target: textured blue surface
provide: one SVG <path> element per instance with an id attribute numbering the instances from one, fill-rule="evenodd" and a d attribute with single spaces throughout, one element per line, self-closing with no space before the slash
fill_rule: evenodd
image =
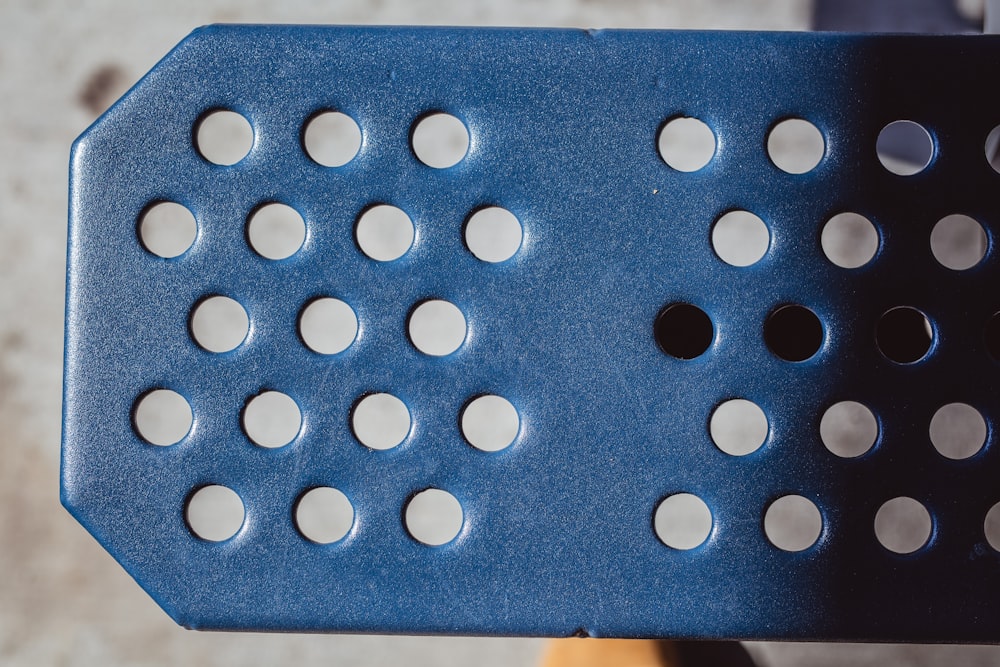
<path id="1" fill-rule="evenodd" d="M 286 27 L 208 27 L 190 36 L 77 141 L 72 156 L 62 493 L 64 504 L 178 623 L 195 628 L 370 632 L 975 641 L 1000 640 L 1000 556 L 985 541 L 982 518 L 1000 496 L 996 426 L 1000 369 L 984 349 L 983 328 L 1000 303 L 994 234 L 1000 221 L 1000 177 L 983 158 L 984 138 L 1000 120 L 1000 38 L 601 31 Z M 337 295 L 355 307 L 362 332 L 345 354 L 322 358 L 302 346 L 295 327 L 302 304 L 319 294 Z M 390 202 L 409 212 L 418 232 L 414 247 L 397 262 L 375 263 L 356 249 L 352 229 L 359 211 L 373 202 Z M 389 391 L 407 402 L 415 424 L 406 442 L 391 451 L 368 451 L 350 433 L 350 406 L 371 391 Z M 249 339 L 232 353 L 210 354 L 191 341 L 186 323 L 193 303 L 214 292 L 240 300 L 253 322 Z M 407 339 L 406 316 L 414 304 L 431 296 L 452 301 L 467 315 L 470 336 L 456 354 L 438 359 L 419 354 Z M 293 502 L 314 484 L 339 487 L 355 505 L 356 523 L 343 542 L 321 547 L 301 538 L 292 520 Z M 431 485 L 451 491 L 465 507 L 465 526 L 455 542 L 433 549 L 409 538 L 400 515 L 408 496 Z M 296 399 L 305 418 L 299 438 L 280 450 L 256 448 L 241 431 L 240 409 L 261 388 L 281 390 Z M 309 229 L 304 247 L 287 261 L 265 261 L 244 240 L 245 217 L 258 203 L 281 200 L 301 212 Z M 489 455 L 464 444 L 457 416 L 470 396 L 499 393 L 518 407 L 523 428 L 511 448 Z M 191 434 L 172 448 L 147 445 L 134 432 L 129 418 L 136 397 L 159 386 L 185 395 L 196 414 Z M 359 156 L 342 168 L 321 168 L 304 155 L 299 138 L 305 119 L 321 108 L 338 108 L 357 120 L 365 137 Z M 188 494 L 207 482 L 228 485 L 244 498 L 247 520 L 233 540 L 210 544 L 191 535 L 182 514 Z M 766 313 L 789 301 L 809 306 L 824 322 L 824 347 L 809 361 L 791 364 L 770 354 L 761 336 Z M 256 131 L 252 153 L 233 168 L 208 164 L 192 146 L 192 128 L 204 111 L 220 106 L 242 112 Z M 200 231 L 192 249 L 172 261 L 151 256 L 136 239 L 136 220 L 150 201 L 181 201 L 196 215 Z M 408 145 L 413 120 L 438 108 L 462 118 L 473 137 L 469 155 L 453 169 L 435 170 L 418 163 Z M 493 265 L 476 260 L 463 244 L 462 225 L 470 211 L 485 204 L 503 205 L 521 218 L 525 244 L 509 262 Z M 882 435 L 873 450 L 859 459 L 837 459 L 820 442 L 818 424 L 825 407 L 844 399 L 865 402 L 878 417 Z M 713 406 L 732 396 L 755 400 L 771 421 L 767 442 L 749 457 L 731 457 L 712 445 L 707 426 Z M 779 551 L 765 538 L 761 519 L 769 501 L 792 492 L 813 499 L 825 519 L 820 541 L 801 554 Z M 652 515 L 661 498 L 683 490 L 703 497 L 715 516 L 710 540 L 688 553 L 666 547 L 653 532 Z M 763 261 L 745 269 L 724 264 L 710 247 L 711 222 L 731 207 L 751 209 L 768 223 L 772 242 Z M 879 354 L 872 335 L 880 313 L 900 304 L 922 309 L 937 335 L 926 361 L 894 365 Z M 889 553 L 875 539 L 871 521 L 882 502 L 903 494 L 922 501 L 935 519 L 931 542 L 909 557 Z M 707 354 L 686 362 L 662 354 L 653 338 L 653 321 L 665 303 L 698 304 L 714 321 L 715 339 Z M 928 441 L 927 424 L 937 407 L 957 400 L 978 407 L 990 426 L 986 448 L 966 461 L 945 460 Z M 697 173 L 674 172 L 657 156 L 657 128 L 676 114 L 698 116 L 714 128 L 719 147 L 709 166 Z M 878 256 L 853 272 L 831 265 L 819 247 L 822 222 L 843 209 L 868 215 L 882 236 Z M 977 268 L 954 273 L 934 261 L 927 241 L 934 222 L 956 211 L 972 215 L 986 226 L 990 251 Z M 788 115 L 810 119 L 825 135 L 827 152 L 814 172 L 791 176 L 771 165 L 764 148 L 768 129 Z M 916 177 L 895 177 L 875 159 L 875 139 L 885 123 L 906 118 L 923 123 L 935 140 L 934 162 Z"/>

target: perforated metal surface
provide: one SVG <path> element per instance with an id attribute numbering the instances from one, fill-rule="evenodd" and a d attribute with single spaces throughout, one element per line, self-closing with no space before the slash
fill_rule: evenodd
<path id="1" fill-rule="evenodd" d="M 985 138 L 1000 121 L 1000 40 L 989 37 L 869 37 L 801 34 L 266 27 L 213 27 L 194 33 L 77 141 L 72 157 L 62 502 L 178 622 L 196 628 L 374 632 L 996 641 L 1000 607 L 1000 554 L 986 541 L 985 514 L 1000 498 L 995 434 L 998 372 L 983 333 L 1000 304 L 994 236 L 1000 179 L 984 155 Z M 345 351 L 325 357 L 305 347 L 296 326 L 303 307 L 319 295 L 342 299 L 358 315 L 359 333 Z M 318 485 L 340 489 L 354 507 L 354 522 L 346 538 L 326 546 L 307 541 L 296 528 L 294 506 L 303 492 Z M 305 122 L 322 109 L 338 109 L 359 123 L 364 141 L 356 157 L 342 167 L 322 167 L 308 158 L 300 142 Z M 377 202 L 399 206 L 415 223 L 415 243 L 398 261 L 378 262 L 364 255 L 355 241 L 355 221 Z M 361 397 L 383 391 L 403 399 L 413 422 L 402 444 L 382 451 L 364 447 L 351 431 L 352 409 Z M 178 391 L 190 404 L 195 424 L 179 443 L 161 448 L 142 440 L 132 423 L 137 400 L 156 387 Z M 215 543 L 195 537 L 184 517 L 191 493 L 210 483 L 232 488 L 242 499 L 247 516 L 235 538 Z M 410 538 L 403 519 L 409 497 L 428 487 L 453 493 L 465 513 L 459 537 L 436 548 Z M 240 112 L 254 128 L 253 150 L 233 167 L 213 166 L 198 154 L 194 139 L 199 118 L 218 107 Z M 459 306 L 469 328 L 459 350 L 445 357 L 422 354 L 408 339 L 407 320 L 416 304 L 439 298 Z M 208 295 L 227 295 L 244 306 L 250 321 L 249 336 L 232 352 L 210 353 L 193 342 L 191 310 Z M 503 396 L 517 409 L 521 427 L 513 444 L 495 453 L 471 448 L 460 431 L 463 407 L 483 393 Z M 288 204 L 306 221 L 305 244 L 288 259 L 266 260 L 248 245 L 247 217 L 267 201 Z M 199 231 L 192 247 L 174 259 L 146 252 L 136 232 L 141 214 L 156 201 L 176 201 L 192 210 Z M 842 399 L 864 402 L 879 421 L 875 447 L 857 459 L 838 458 L 820 440 L 824 410 Z M 496 264 L 480 261 L 463 243 L 463 225 L 472 212 L 492 204 L 515 213 L 525 236 L 513 258 Z M 288 394 L 301 410 L 302 427 L 287 447 L 258 447 L 242 430 L 246 402 L 266 389 Z M 409 146 L 413 123 L 433 110 L 461 118 L 471 138 L 468 154 L 453 168 L 422 165 Z M 987 420 L 986 444 L 973 457 L 956 461 L 938 454 L 927 432 L 936 409 L 953 401 L 970 404 Z M 789 303 L 809 307 L 822 323 L 821 349 L 801 363 L 779 359 L 763 340 L 768 314 Z M 921 502 L 934 520 L 929 542 L 909 555 L 894 554 L 879 543 L 872 524 L 882 503 L 903 495 Z M 792 493 L 812 500 L 823 518 L 818 542 L 798 553 L 779 550 L 764 533 L 763 518 L 772 501 Z M 834 266 L 820 248 L 823 224 L 844 210 L 869 217 L 880 234 L 876 257 L 857 270 Z M 826 151 L 815 170 L 792 175 L 773 166 L 766 149 L 769 128 L 788 116 L 807 119 L 823 133 Z M 677 115 L 698 117 L 714 131 L 718 149 L 701 171 L 676 172 L 657 153 L 659 127 Z M 874 342 L 878 319 L 897 305 L 926 313 L 934 336 L 928 356 L 911 365 L 889 361 Z M 934 139 L 932 162 L 916 176 L 897 176 L 881 166 L 874 148 L 881 128 L 900 118 L 918 121 Z M 709 433 L 713 409 L 732 397 L 754 401 L 769 421 L 765 443 L 745 457 L 722 452 Z M 748 267 L 726 265 L 712 249 L 713 222 L 733 208 L 755 212 L 770 230 L 766 255 Z M 688 551 L 667 547 L 653 529 L 660 501 L 678 492 L 698 495 L 713 514 L 708 541 Z M 653 335 L 657 314 L 673 302 L 694 304 L 713 322 L 710 348 L 689 360 L 664 354 Z M 944 268 L 931 253 L 931 229 L 954 212 L 975 217 L 987 233 L 986 257 L 965 272 Z"/>

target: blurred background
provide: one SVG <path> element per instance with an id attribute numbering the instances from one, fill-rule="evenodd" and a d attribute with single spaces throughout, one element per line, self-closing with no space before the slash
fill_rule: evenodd
<path id="1" fill-rule="evenodd" d="M 4 0 L 0 5 L 0 374 L 0 417 L 3 458 L 0 462 L 0 568 L 7 574 L 0 578 L 0 664 L 7 665 L 272 665 L 536 665 L 541 661 L 547 643 L 539 639 L 273 635 L 188 632 L 178 627 L 60 506 L 58 496 L 68 152 L 72 141 L 194 27 L 214 22 L 475 25 L 778 30 L 809 30 L 816 7 L 808 0 L 529 0 L 441 2 L 430 0 L 346 0 L 318 3 L 304 1 L 175 0 L 171 3 L 147 4 L 102 0 L 68 3 Z M 1000 665 L 1000 648 L 957 647 L 748 643 L 746 647 L 759 665 L 931 665 L 949 662 L 965 665 Z M 962 15 L 974 21 L 983 1 L 965 0 L 957 3 Z"/>

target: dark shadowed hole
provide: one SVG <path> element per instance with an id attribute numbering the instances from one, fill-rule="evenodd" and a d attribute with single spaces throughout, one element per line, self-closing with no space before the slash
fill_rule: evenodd
<path id="1" fill-rule="evenodd" d="M 654 338 L 663 352 L 679 359 L 693 359 L 703 354 L 711 345 L 714 335 L 714 328 L 711 320 L 705 312 L 694 305 L 683 303 L 677 303 L 666 306 L 659 314 L 654 324 Z"/>
<path id="2" fill-rule="evenodd" d="M 787 361 L 797 362 L 806 360 L 816 354 L 823 342 L 823 327 L 818 317 L 808 308 L 798 305 L 787 305 L 777 308 L 767 319 L 764 326 L 764 336 L 767 346 L 776 356 Z"/>
<path id="3" fill-rule="evenodd" d="M 876 328 L 876 344 L 883 355 L 890 360 L 899 363 L 913 363 L 924 357 L 930 349 L 932 342 L 932 330 L 928 321 L 924 314 L 914 308 L 904 307 L 897 307 L 886 312 L 881 318 Z"/>

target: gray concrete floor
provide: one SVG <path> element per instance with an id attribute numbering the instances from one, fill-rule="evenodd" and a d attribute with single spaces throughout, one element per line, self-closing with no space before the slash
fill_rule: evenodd
<path id="1" fill-rule="evenodd" d="M 675 28 L 804 29 L 809 25 L 808 0 L 554 0 L 543 3 L 526 0 L 443 2 L 428 0 L 348 0 L 340 2 L 180 0 L 156 5 L 107 0 L 68 3 L 7 0 L 0 5 L 0 305 L 0 417 L 3 458 L 0 462 L 0 587 L 0 663 L 7 665 L 101 664 L 114 665 L 193 664 L 197 665 L 334 664 L 365 665 L 531 665 L 537 662 L 543 643 L 533 639 L 506 639 L 208 634 L 180 630 L 59 505 L 58 492 L 67 162 L 71 141 L 178 41 L 196 26 L 214 22 L 376 23 Z M 1000 650 L 986 647 L 900 647 L 880 645 L 821 645 L 753 643 L 748 647 L 761 664 L 929 665 L 949 662 L 967 665 L 1000 665 Z"/>

